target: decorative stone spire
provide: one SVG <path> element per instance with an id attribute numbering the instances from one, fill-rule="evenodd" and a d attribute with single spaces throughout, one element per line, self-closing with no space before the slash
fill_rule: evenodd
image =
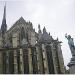
<path id="1" fill-rule="evenodd" d="M 4 7 L 4 11 L 3 18 L 1 28 L 2 35 L 5 34 L 5 33 L 7 30 L 6 18 L 6 3 Z"/>
<path id="2" fill-rule="evenodd" d="M 40 23 L 39 25 L 38 23 L 38 33 L 41 33 Z"/>
<path id="3" fill-rule="evenodd" d="M 44 26 L 43 31 L 44 34 L 46 32 L 46 28 Z"/>
<path id="4" fill-rule="evenodd" d="M 57 40 L 58 42 L 58 38 L 57 36 Z"/>
<path id="5" fill-rule="evenodd" d="M 43 34 L 42 34 L 40 42 L 46 43 L 50 43 L 52 39 L 51 40 L 51 36 L 47 33 L 45 26 L 43 29 Z"/>
<path id="6" fill-rule="evenodd" d="M 50 36 L 50 31 L 49 34 Z"/>
<path id="7" fill-rule="evenodd" d="M 38 34 L 39 42 L 41 40 L 42 34 L 40 26 L 40 24 L 38 24 Z"/>

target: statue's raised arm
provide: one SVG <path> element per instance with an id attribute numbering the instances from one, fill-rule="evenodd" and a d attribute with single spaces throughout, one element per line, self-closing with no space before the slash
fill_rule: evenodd
<path id="1" fill-rule="evenodd" d="M 67 32 L 65 35 L 65 38 L 69 38 L 67 36 Z"/>

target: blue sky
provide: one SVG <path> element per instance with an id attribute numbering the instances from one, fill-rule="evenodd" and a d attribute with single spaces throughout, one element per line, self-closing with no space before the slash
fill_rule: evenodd
<path id="1" fill-rule="evenodd" d="M 12 1 L 8 0 L 0 0 L 0 24 L 1 26 L 3 15 L 3 9 L 6 1 L 6 16 L 8 28 L 9 29 L 22 15 L 23 17 L 26 21 L 31 21 L 33 23 L 33 27 L 37 30 L 35 31 L 38 31 L 38 24 L 42 25 L 41 26 L 41 29 L 43 29 L 44 25 L 49 33 L 50 31 L 50 33 L 53 37 L 55 40 L 58 36 L 59 40 L 60 41 L 64 42 L 60 45 L 63 45 L 61 46 L 64 59 L 64 62 L 66 66 L 69 62 L 71 57 L 71 54 L 67 41 L 64 36 L 65 36 L 65 32 L 66 33 L 70 34 L 74 39 L 75 37 L 75 0 L 10 0 Z"/>

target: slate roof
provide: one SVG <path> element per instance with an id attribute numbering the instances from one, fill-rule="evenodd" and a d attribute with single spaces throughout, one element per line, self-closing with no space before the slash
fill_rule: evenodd
<path id="1" fill-rule="evenodd" d="M 40 42 L 44 42 L 49 43 L 52 41 L 52 37 L 47 33 L 45 28 L 44 26 L 43 33 L 42 35 L 41 33 L 41 37 L 40 40 L 39 38 Z"/>

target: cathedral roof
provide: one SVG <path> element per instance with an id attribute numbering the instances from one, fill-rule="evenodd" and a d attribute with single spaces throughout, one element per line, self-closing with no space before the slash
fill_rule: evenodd
<path id="1" fill-rule="evenodd" d="M 25 24 L 26 22 L 22 16 L 18 19 L 20 20 L 17 20 L 15 24 Z"/>
<path id="2" fill-rule="evenodd" d="M 50 43 L 52 41 L 52 37 L 48 34 L 45 27 L 43 29 L 43 34 L 41 34 L 40 42 L 45 42 Z"/>
<path id="3" fill-rule="evenodd" d="M 15 25 L 23 24 L 27 23 L 26 22 L 23 17 L 20 17 L 13 25 L 8 31 L 10 31 L 14 26 L 15 28 Z"/>

